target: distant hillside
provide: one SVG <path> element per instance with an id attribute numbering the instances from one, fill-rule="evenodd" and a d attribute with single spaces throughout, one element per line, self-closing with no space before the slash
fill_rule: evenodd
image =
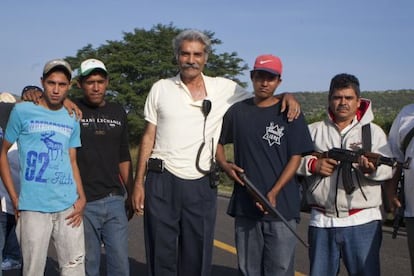
<path id="1" fill-rule="evenodd" d="M 376 123 L 383 127 L 387 133 L 393 120 L 403 106 L 414 102 L 414 90 L 410 89 L 411 90 L 400 90 L 386 91 L 370 92 L 366 91 L 362 92 L 362 97 L 366 98 L 371 100 Z M 327 92 L 298 92 L 294 94 L 300 103 L 303 111 L 309 123 L 319 120 L 325 116 L 326 109 L 328 101 L 327 96 Z"/>
<path id="2" fill-rule="evenodd" d="M 367 92 L 362 92 L 362 97 L 370 99 L 372 102 L 373 110 L 375 117 L 374 122 L 381 126 L 387 134 L 395 117 L 403 106 L 414 102 L 414 90 L 395 90 L 393 91 Z M 327 92 L 296 92 L 294 95 L 300 103 L 308 123 L 320 120 L 326 116 L 326 109 L 328 100 L 327 97 Z M 231 194 L 233 187 L 233 183 L 225 173 L 221 173 L 220 178 L 221 184 L 218 189 L 222 193 Z M 233 160 L 233 149 L 231 144 L 225 146 L 226 154 L 229 160 Z"/>

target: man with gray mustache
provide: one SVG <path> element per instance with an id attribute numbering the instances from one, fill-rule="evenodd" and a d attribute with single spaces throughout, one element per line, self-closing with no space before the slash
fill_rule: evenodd
<path id="1" fill-rule="evenodd" d="M 174 52 L 180 71 L 177 76 L 157 81 L 152 87 L 147 97 L 144 113 L 147 124 L 140 144 L 133 197 L 133 206 L 136 214 L 144 215 L 144 224 L 148 275 L 179 275 L 204 276 L 211 275 L 212 253 L 216 211 L 216 199 L 217 193 L 214 169 L 214 156 L 224 113 L 234 103 L 253 96 L 233 81 L 219 77 L 208 77 L 202 73 L 211 49 L 211 41 L 204 33 L 194 30 L 185 30 L 177 35 L 173 41 Z M 294 119 L 299 115 L 298 104 L 293 96 L 283 97 L 283 107 L 289 105 L 289 118 Z"/>

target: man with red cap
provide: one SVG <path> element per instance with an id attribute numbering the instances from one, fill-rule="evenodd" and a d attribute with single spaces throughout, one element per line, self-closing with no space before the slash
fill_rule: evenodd
<path id="1" fill-rule="evenodd" d="M 302 154 L 313 151 L 313 146 L 307 125 L 302 114 L 292 122 L 288 122 L 286 111 L 281 113 L 281 101 L 273 95 L 281 82 L 282 64 L 278 57 L 271 55 L 262 55 L 257 57 L 251 75 L 255 96 L 235 104 L 225 114 L 216 157 L 219 164 L 228 175 L 238 183 L 243 183 L 236 173 L 244 172 L 261 193 L 266 196 L 270 203 L 285 217 L 292 229 L 296 228 L 299 219 L 300 203 L 298 184 L 295 180 L 295 173 L 300 163 Z M 294 257 L 296 241 L 296 237 L 280 219 L 264 213 L 256 206 L 256 202 L 242 185 L 235 184 L 234 189 L 228 210 L 229 215 L 235 217 L 235 233 L 240 275 L 294 275 Z M 233 142 L 235 163 L 227 162 L 223 145 Z"/>

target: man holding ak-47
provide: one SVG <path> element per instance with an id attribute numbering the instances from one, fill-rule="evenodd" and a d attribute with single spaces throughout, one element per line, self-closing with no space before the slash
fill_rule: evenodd
<path id="1" fill-rule="evenodd" d="M 382 165 L 362 154 L 358 154 L 356 159 L 342 159 L 346 153 L 364 151 L 377 153 L 381 156 L 390 156 L 385 133 L 380 127 L 372 123 L 373 115 L 370 101 L 360 97 L 359 81 L 355 76 L 347 74 L 338 74 L 331 81 L 328 98 L 328 115 L 325 120 L 311 124 L 309 128 L 315 149 L 318 153 L 303 157 L 297 173 L 306 176 L 305 181 L 309 185 L 306 194 L 308 203 L 311 208 L 311 215 L 308 236 L 309 242 L 310 276 L 325 276 L 337 275 L 341 257 L 349 275 L 380 275 L 379 252 L 382 239 L 381 224 L 382 217 L 380 207 L 382 202 L 381 191 L 381 183 L 392 177 L 392 166 Z M 330 155 L 323 154 L 335 148 L 349 150 L 338 154 Z M 368 124 L 369 128 L 363 126 Z"/>

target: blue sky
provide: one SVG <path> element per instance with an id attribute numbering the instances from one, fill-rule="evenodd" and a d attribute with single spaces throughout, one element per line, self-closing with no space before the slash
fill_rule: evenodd
<path id="1" fill-rule="evenodd" d="M 253 1 L 239 0 L 180 0 L 140 0 L 60 1 L 0 0 L 0 90 L 20 94 L 22 88 L 28 84 L 40 85 L 39 80 L 44 63 L 50 59 L 76 55 L 77 50 L 91 43 L 95 48 L 109 40 L 121 40 L 124 32 L 131 32 L 136 28 L 149 29 L 158 23 L 174 25 L 179 28 L 193 28 L 215 32 L 215 36 L 224 42 L 217 52 L 236 52 L 251 67 L 257 54 L 271 53 L 280 56 L 284 65 L 283 81 L 278 91 L 326 91 L 333 75 L 344 72 L 355 74 L 360 80 L 362 90 L 414 89 L 414 21 L 412 17 L 414 9 L 414 0 L 349 0 L 345 1 L 333 0 L 257 0 Z M 249 82 L 247 71 L 241 80 Z"/>

